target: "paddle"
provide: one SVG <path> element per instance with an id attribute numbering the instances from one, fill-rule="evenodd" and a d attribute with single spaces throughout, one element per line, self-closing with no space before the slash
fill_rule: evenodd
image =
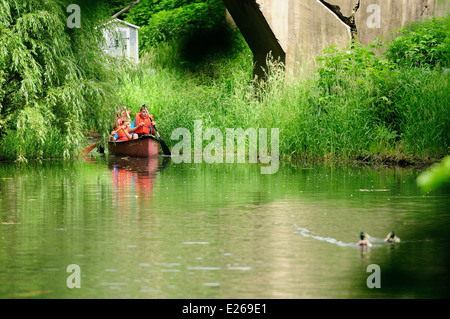
<path id="1" fill-rule="evenodd" d="M 155 126 L 153 126 L 154 129 L 157 135 L 161 146 L 163 151 L 164 155 L 166 155 L 170 156 L 171 154 L 171 153 L 169 149 L 165 143 L 161 138 L 160 135 Z M 150 120 L 152 120 L 151 119 L 147 106 L 144 105 L 145 109 Z"/>
<path id="2" fill-rule="evenodd" d="M 101 140 L 83 149 L 81 152 L 82 155 L 86 155 L 87 154 L 95 148 L 101 141 Z M 122 129 L 122 127 L 121 127 L 117 130 L 113 131 L 114 132 L 110 134 L 112 135 L 116 135 L 115 134 Z"/>
<path id="3" fill-rule="evenodd" d="M 81 152 L 82 155 L 86 155 L 87 154 L 94 149 L 99 142 L 97 142 L 83 149 Z"/>

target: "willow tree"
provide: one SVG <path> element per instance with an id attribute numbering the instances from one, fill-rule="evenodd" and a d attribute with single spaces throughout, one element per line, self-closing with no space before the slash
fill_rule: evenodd
<path id="1" fill-rule="evenodd" d="M 109 128 L 112 110 L 117 106 L 112 103 L 114 90 L 116 61 L 109 57 L 101 50 L 102 32 L 96 25 L 101 25 L 107 17 L 101 1 L 97 1 L 94 6 L 87 6 L 80 3 L 79 27 L 69 27 L 68 20 L 71 12 L 67 10 L 69 4 L 78 2 L 71 0 L 0 0 L 0 158 L 23 160 L 27 158 L 62 157 L 68 158 L 76 154 L 85 138 L 88 130 L 106 132 Z"/>

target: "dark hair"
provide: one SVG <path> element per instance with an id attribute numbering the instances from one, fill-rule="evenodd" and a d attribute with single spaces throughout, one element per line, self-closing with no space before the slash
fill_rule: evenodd
<path id="1" fill-rule="evenodd" d="M 143 104 L 140 109 L 141 110 L 146 109 L 147 108 L 145 104 Z"/>

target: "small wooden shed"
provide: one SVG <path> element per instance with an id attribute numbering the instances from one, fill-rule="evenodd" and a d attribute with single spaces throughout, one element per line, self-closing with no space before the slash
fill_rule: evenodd
<path id="1" fill-rule="evenodd" d="M 114 19 L 103 28 L 103 32 L 105 39 L 104 50 L 109 54 L 113 56 L 125 56 L 136 63 L 140 62 L 139 61 L 139 52 L 138 31 L 140 27 L 119 19 Z"/>

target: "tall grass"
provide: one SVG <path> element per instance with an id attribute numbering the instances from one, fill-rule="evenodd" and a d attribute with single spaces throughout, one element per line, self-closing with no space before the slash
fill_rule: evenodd
<path id="1" fill-rule="evenodd" d="M 136 73 L 124 75 L 119 93 L 122 102 L 136 110 L 143 102 L 151 107 L 160 133 L 169 147 L 177 142 L 170 139 L 171 132 L 178 127 L 187 128 L 193 135 L 194 129 L 194 120 L 203 120 L 203 129 L 210 127 L 219 128 L 224 134 L 226 128 L 280 128 L 280 155 L 284 158 L 319 160 L 325 159 L 351 161 L 357 159 L 398 161 L 403 160 L 411 161 L 428 158 L 440 158 L 446 154 L 450 139 L 450 110 L 449 75 L 436 70 L 421 68 L 397 68 L 386 60 L 381 60 L 368 48 L 358 46 L 352 50 L 337 51 L 333 48 L 322 56 L 322 66 L 314 73 L 305 73 L 300 77 L 287 77 L 282 67 L 274 63 L 270 64 L 268 81 L 260 89 L 251 79 L 252 68 L 250 55 L 246 52 L 217 66 L 212 76 L 200 76 L 186 69 L 161 67 L 150 56 Z M 327 60 L 327 53 L 329 59 L 339 60 L 335 68 L 330 69 L 331 63 Z M 348 66 L 342 67 L 343 60 Z"/>
<path id="2" fill-rule="evenodd" d="M 119 94 L 125 103 L 130 103 L 136 108 L 143 103 L 149 104 L 157 117 L 159 129 L 169 146 L 175 142 L 170 140 L 170 133 L 179 126 L 193 131 L 193 120 L 203 120 L 203 127 L 228 128 L 280 128 L 280 150 L 282 157 L 306 159 L 409 161 L 441 158 L 447 154 L 450 138 L 450 96 L 448 64 L 450 15 L 444 18 L 434 18 L 410 24 L 385 44 L 375 43 L 368 47 L 356 42 L 341 51 L 331 46 L 313 63 L 318 66 L 315 72 L 304 71 L 300 76 L 286 76 L 283 68 L 272 61 L 268 71 L 268 80 L 261 88 L 251 80 L 252 67 L 250 50 L 237 40 L 238 48 L 232 55 L 198 64 L 191 64 L 180 59 L 179 46 L 162 43 L 151 49 L 139 71 L 131 75 L 127 75 Z M 380 55 L 374 54 L 384 45 L 387 53 Z"/>
<path id="3" fill-rule="evenodd" d="M 389 59 L 391 52 L 399 52 L 399 45 L 413 45 L 414 41 L 397 42 L 387 55 L 376 55 L 372 48 L 356 43 L 343 50 L 330 47 L 314 63 L 316 69 L 310 73 L 308 64 L 298 76 L 286 75 L 284 68 L 270 60 L 266 83 L 255 83 L 252 79 L 252 55 L 240 35 L 232 40 L 234 50 L 214 53 L 195 62 L 183 60 L 179 46 L 164 41 L 144 52 L 139 67 L 121 67 L 115 91 L 111 92 L 116 73 L 102 92 L 80 102 L 85 107 L 73 111 L 67 106 L 54 109 L 53 113 L 44 108 L 25 108 L 11 125 L 18 127 L 6 136 L 0 148 L 0 158 L 16 158 L 22 154 L 32 154 L 34 158 L 66 157 L 68 148 L 73 153 L 85 145 L 79 145 L 80 133 L 95 127 L 101 135 L 108 135 L 109 122 L 113 123 L 112 107 L 125 105 L 135 113 L 145 103 L 154 115 L 158 130 L 169 147 L 179 142 L 171 140 L 171 133 L 177 128 L 185 128 L 194 133 L 194 120 L 201 120 L 204 128 L 219 128 L 224 135 L 226 128 L 279 128 L 279 147 L 281 158 L 347 161 L 357 160 L 406 161 L 441 158 L 447 154 L 450 140 L 450 102 L 449 73 L 442 69 L 442 63 L 420 65 L 399 62 L 403 57 L 398 54 Z M 72 128 L 68 132 L 44 125 L 49 118 L 64 128 Z M 72 120 L 73 116 L 83 114 L 84 121 Z M 92 101 L 96 106 L 90 112 L 86 101 Z M 426 27 L 438 27 L 442 21 L 438 21 Z M 115 96 L 116 100 L 108 100 L 107 96 Z M 403 59 L 410 59 L 412 55 L 406 55 Z M 426 36 L 428 31 L 419 34 Z"/>

